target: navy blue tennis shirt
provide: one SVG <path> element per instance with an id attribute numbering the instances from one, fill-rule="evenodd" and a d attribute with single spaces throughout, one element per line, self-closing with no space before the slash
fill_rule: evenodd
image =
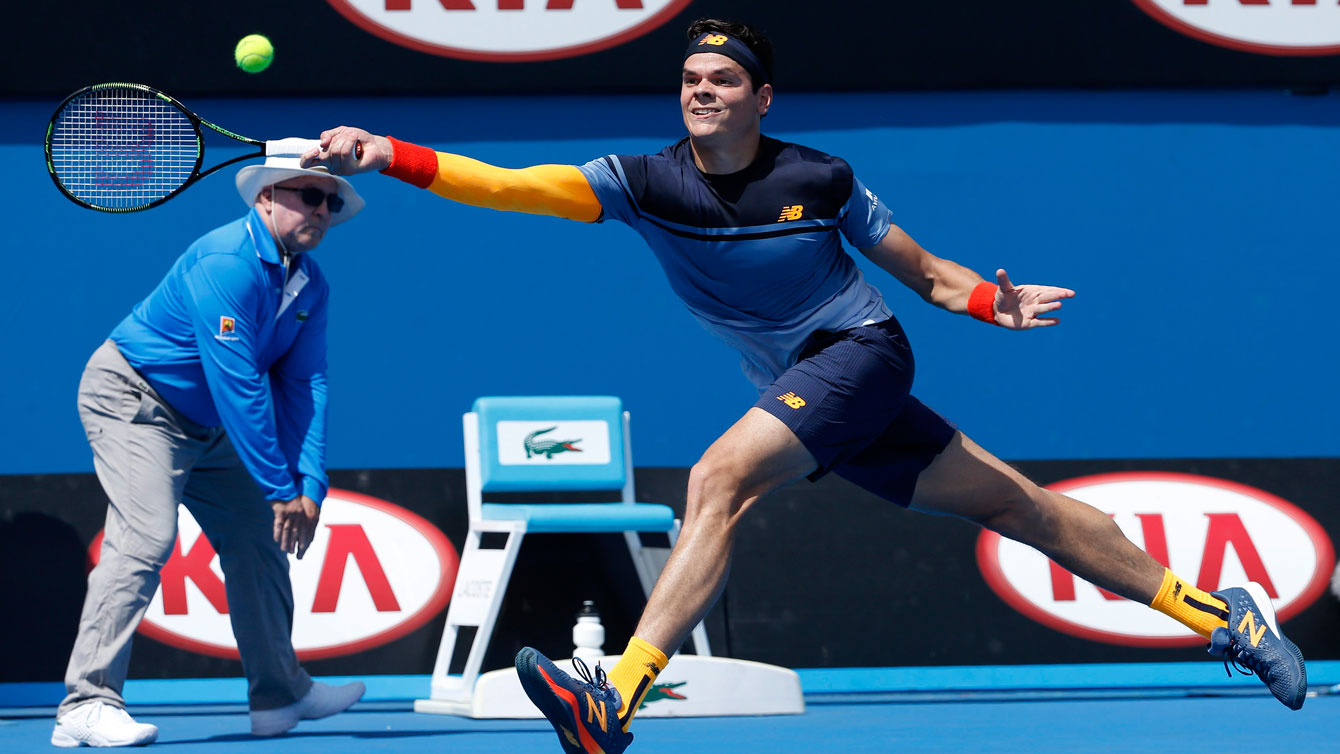
<path id="1" fill-rule="evenodd" d="M 310 254 L 297 254 L 287 282 L 279 251 L 257 210 L 194 241 L 161 282 L 109 335 L 127 360 L 173 408 L 203 427 L 223 427 L 248 471 L 272 501 L 287 501 L 303 493 L 320 505 L 329 486 L 325 468 L 327 396 L 327 282 Z"/>
<path id="2" fill-rule="evenodd" d="M 696 167 L 688 137 L 655 155 L 607 156 L 580 166 L 603 208 L 603 218 L 622 221 L 642 235 L 659 260 L 674 291 L 705 328 L 742 353 L 742 370 L 761 391 L 795 362 L 811 334 L 818 330 L 839 331 L 891 318 L 880 292 L 867 283 L 851 256 L 842 248 L 839 233 L 858 249 L 875 247 L 891 228 L 891 213 L 863 186 L 843 159 L 763 136 L 758 157 L 745 170 L 725 175 L 705 174 Z"/>

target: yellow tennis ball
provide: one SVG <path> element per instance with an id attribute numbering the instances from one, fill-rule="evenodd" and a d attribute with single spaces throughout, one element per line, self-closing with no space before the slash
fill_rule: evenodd
<path id="1" fill-rule="evenodd" d="M 274 52 L 273 45 L 267 37 L 259 34 L 251 34 L 242 38 L 237 44 L 235 51 L 235 60 L 238 67 L 249 73 L 258 73 L 264 71 L 272 63 Z"/>

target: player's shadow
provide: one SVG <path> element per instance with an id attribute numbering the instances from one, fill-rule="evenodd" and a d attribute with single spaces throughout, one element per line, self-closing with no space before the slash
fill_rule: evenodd
<path id="1" fill-rule="evenodd" d="M 347 738 L 375 740 L 380 739 L 420 738 L 425 737 L 488 733 L 534 734 L 552 736 L 552 731 L 547 728 L 542 729 L 538 728 L 490 727 L 486 728 L 467 729 L 364 731 L 343 730 L 323 731 L 296 731 L 285 734 L 282 738 L 289 739 L 312 738 Z M 242 733 L 211 736 L 206 738 L 180 740 L 160 739 L 159 743 L 174 744 L 208 744 L 268 740 L 272 739 Z"/>

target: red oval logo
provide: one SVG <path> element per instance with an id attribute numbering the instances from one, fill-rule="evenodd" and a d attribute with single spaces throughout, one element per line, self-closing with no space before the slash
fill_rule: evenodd
<path id="1" fill-rule="evenodd" d="M 429 54 L 462 59 L 504 62 L 540 61 L 579 56 L 621 45 L 662 25 L 688 5 L 692 0 L 327 0 L 342 16 L 365 30 L 395 44 Z"/>
<path id="2" fill-rule="evenodd" d="M 1261 583 L 1275 604 L 1280 623 L 1313 603 L 1325 590 L 1335 563 L 1332 543 L 1319 524 L 1297 506 L 1262 490 L 1216 478 L 1164 472 L 1125 472 L 1082 477 L 1047 486 L 1109 513 L 1127 536 L 1157 560 L 1207 592 L 1251 581 Z M 990 588 L 1014 609 L 1032 619 L 1064 633 L 1101 642 L 1140 647 L 1200 646 L 1205 640 L 1176 621 L 1148 607 L 1102 591 L 1070 574 L 1034 549 L 984 530 L 977 539 L 977 563 Z"/>
<path id="3" fill-rule="evenodd" d="M 289 559 L 294 598 L 293 644 L 300 660 L 313 660 L 355 653 L 393 641 L 415 630 L 441 612 L 450 599 L 459 561 L 458 553 L 442 532 L 418 515 L 385 500 L 332 488 L 322 506 L 319 529 L 303 560 Z M 218 657 L 238 659 L 218 556 L 185 506 L 179 506 L 177 542 L 172 556 L 161 571 L 161 586 L 149 604 L 138 631 L 174 647 Z M 101 530 L 89 546 L 91 561 L 98 562 L 103 535 Z"/>
<path id="4" fill-rule="evenodd" d="M 1280 56 L 1320 56 L 1340 53 L 1340 8 L 1336 4 L 1314 0 L 1134 0 L 1135 4 L 1159 22 L 1183 34 L 1219 46 L 1250 52 Z"/>

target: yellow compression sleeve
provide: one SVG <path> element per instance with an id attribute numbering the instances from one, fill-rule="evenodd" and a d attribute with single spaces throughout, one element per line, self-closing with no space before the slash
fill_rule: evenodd
<path id="1" fill-rule="evenodd" d="M 549 215 L 585 222 L 593 222 L 599 219 L 603 210 L 588 181 L 577 167 L 570 165 L 541 165 L 520 169 L 501 168 L 460 155 L 437 152 L 437 174 L 428 188 L 436 194 L 461 203 L 500 210 Z"/>

